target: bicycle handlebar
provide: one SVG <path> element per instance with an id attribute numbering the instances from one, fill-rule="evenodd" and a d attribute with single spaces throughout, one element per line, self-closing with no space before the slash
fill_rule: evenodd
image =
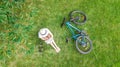
<path id="1" fill-rule="evenodd" d="M 66 18 L 64 16 L 62 23 L 61 22 L 61 27 L 63 27 L 64 23 Z"/>

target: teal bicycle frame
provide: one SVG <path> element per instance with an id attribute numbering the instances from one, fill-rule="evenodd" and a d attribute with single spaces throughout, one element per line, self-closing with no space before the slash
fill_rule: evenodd
<path id="1" fill-rule="evenodd" d="M 66 22 L 66 24 L 68 28 L 72 34 L 72 38 L 75 40 L 78 40 L 76 39 L 80 36 L 82 36 L 82 39 L 80 43 L 82 44 L 80 45 L 84 45 L 83 46 L 87 44 L 85 44 L 85 40 L 84 36 L 86 35 L 81 34 L 77 33 L 79 34 L 75 34 L 74 30 L 76 30 L 76 31 L 81 33 L 82 31 L 75 27 L 70 24 L 70 22 Z"/>
<path id="2" fill-rule="evenodd" d="M 79 31 L 77 32 L 81 32 L 82 31 L 77 28 L 73 26 L 72 26 L 70 22 L 66 22 L 66 24 L 68 28 L 72 34 L 72 38 L 76 40 L 80 35 L 81 37 L 81 34 L 75 34 L 74 30 Z"/>

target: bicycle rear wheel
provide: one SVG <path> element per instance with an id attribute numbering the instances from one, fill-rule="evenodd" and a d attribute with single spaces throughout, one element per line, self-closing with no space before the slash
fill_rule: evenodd
<path id="1" fill-rule="evenodd" d="M 86 17 L 85 13 L 84 13 L 81 11 L 74 11 L 70 12 L 69 16 L 70 14 L 70 21 L 76 23 L 74 24 L 78 24 L 81 25 L 85 23 L 86 19 Z"/>
<path id="2" fill-rule="evenodd" d="M 79 36 L 76 41 L 76 47 L 79 52 L 83 54 L 89 54 L 87 53 L 91 52 L 92 48 L 92 42 L 89 38 L 88 36 Z M 84 42 L 83 40 L 84 37 Z"/>

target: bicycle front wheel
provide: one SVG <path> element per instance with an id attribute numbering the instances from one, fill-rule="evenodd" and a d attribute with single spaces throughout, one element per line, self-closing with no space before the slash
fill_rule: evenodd
<path id="1" fill-rule="evenodd" d="M 85 23 L 86 19 L 86 17 L 85 13 L 84 13 L 81 11 L 74 11 L 70 12 L 69 16 L 70 14 L 70 21 L 76 23 L 74 24 L 78 24 L 81 25 Z"/>
<path id="2" fill-rule="evenodd" d="M 79 36 L 76 41 L 76 47 L 79 52 L 83 54 L 89 54 L 87 53 L 91 52 L 92 48 L 92 42 L 89 38 L 88 36 Z M 84 37 L 84 41 L 83 39 Z"/>

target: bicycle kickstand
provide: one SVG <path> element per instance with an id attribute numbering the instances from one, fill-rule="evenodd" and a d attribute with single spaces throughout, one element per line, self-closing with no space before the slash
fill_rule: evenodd
<path id="1" fill-rule="evenodd" d="M 68 41 L 72 39 L 67 37 L 66 39 L 66 43 L 70 42 Z"/>

